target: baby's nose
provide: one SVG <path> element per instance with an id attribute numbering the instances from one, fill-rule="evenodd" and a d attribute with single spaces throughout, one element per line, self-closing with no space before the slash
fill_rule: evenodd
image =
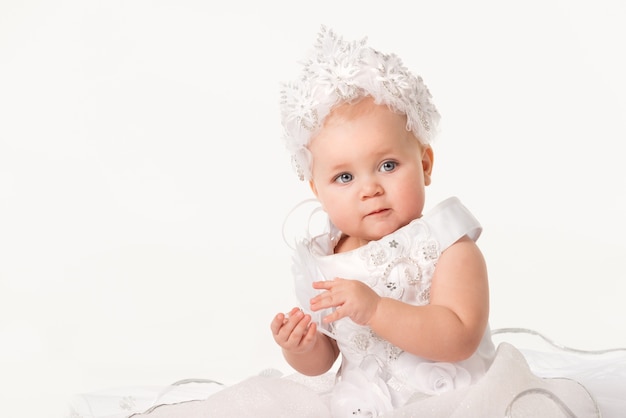
<path id="1" fill-rule="evenodd" d="M 383 193 L 383 189 L 380 183 L 374 178 L 369 178 L 364 180 L 361 190 L 362 199 L 366 199 L 372 197 L 380 195 Z"/>

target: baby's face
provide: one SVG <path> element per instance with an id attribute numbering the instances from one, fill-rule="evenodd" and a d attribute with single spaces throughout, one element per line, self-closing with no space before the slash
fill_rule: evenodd
<path id="1" fill-rule="evenodd" d="M 354 104 L 344 104 L 334 109 L 326 119 L 323 127 L 311 142 L 309 149 L 313 157 L 311 188 L 334 224 L 360 246 L 371 240 L 377 240 L 416 219 L 421 217 L 425 198 L 425 186 L 430 184 L 433 155 L 430 147 L 421 145 L 411 132 L 406 129 L 406 117 L 392 112 L 384 105 L 376 105 L 369 97 Z"/>

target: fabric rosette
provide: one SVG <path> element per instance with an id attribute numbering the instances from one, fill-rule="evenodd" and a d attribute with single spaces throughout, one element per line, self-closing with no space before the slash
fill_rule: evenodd
<path id="1" fill-rule="evenodd" d="M 471 375 L 467 370 L 455 364 L 444 362 L 421 362 L 415 369 L 414 375 L 417 379 L 417 386 L 420 391 L 429 395 L 436 395 L 448 392 L 457 389 L 468 387 L 471 383 Z"/>
<path id="2" fill-rule="evenodd" d="M 453 390 L 467 387 L 471 385 L 472 381 L 471 375 L 467 369 L 457 364 L 445 362 L 432 362 L 408 353 L 404 353 L 390 364 L 391 368 L 391 373 L 394 377 L 394 387 L 404 393 L 419 393 L 427 395 L 439 395 Z"/>

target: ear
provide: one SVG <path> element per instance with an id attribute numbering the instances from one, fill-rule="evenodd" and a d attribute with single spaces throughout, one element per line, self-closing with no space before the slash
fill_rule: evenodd
<path id="1" fill-rule="evenodd" d="M 312 191 L 316 198 L 318 198 L 318 194 L 317 189 L 313 180 L 309 180 L 309 185 Z"/>
<path id="2" fill-rule="evenodd" d="M 434 160 L 434 154 L 432 149 L 430 146 L 426 146 L 422 152 L 422 164 L 424 175 L 424 182 L 426 186 L 430 185 L 431 181 L 431 177 Z"/>
<path id="3" fill-rule="evenodd" d="M 313 180 L 309 180 L 309 185 L 311 189 L 311 190 L 321 205 L 323 211 L 324 210 L 325 212 L 325 208 L 323 203 L 319 198 L 319 194 L 317 189 Z"/>

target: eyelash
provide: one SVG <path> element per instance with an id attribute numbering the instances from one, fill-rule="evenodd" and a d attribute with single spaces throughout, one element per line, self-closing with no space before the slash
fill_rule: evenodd
<path id="1" fill-rule="evenodd" d="M 395 170 L 398 165 L 398 162 L 390 160 L 383 162 L 380 167 L 381 169 L 381 170 L 387 165 L 392 165 L 393 167 L 389 170 L 384 170 L 382 171 L 389 172 Z"/>
<path id="2" fill-rule="evenodd" d="M 391 160 L 388 160 L 383 162 L 380 167 L 379 170 L 385 172 L 389 172 L 394 171 L 397 167 L 399 162 Z M 333 181 L 338 183 L 345 184 L 353 180 L 353 178 L 352 174 L 346 172 L 338 175 L 333 179 Z M 343 180 L 341 179 L 345 177 L 343 176 L 349 176 L 349 180 Z M 392 167 L 388 170 L 384 169 L 385 167 L 391 165 Z"/>
<path id="3" fill-rule="evenodd" d="M 340 174 L 334 178 L 334 182 L 339 182 L 337 183 L 345 184 L 352 180 L 353 178 L 352 174 L 348 173 L 342 173 Z M 342 181 L 342 177 L 344 177 L 345 176 L 350 176 L 350 179 L 346 181 Z"/>

